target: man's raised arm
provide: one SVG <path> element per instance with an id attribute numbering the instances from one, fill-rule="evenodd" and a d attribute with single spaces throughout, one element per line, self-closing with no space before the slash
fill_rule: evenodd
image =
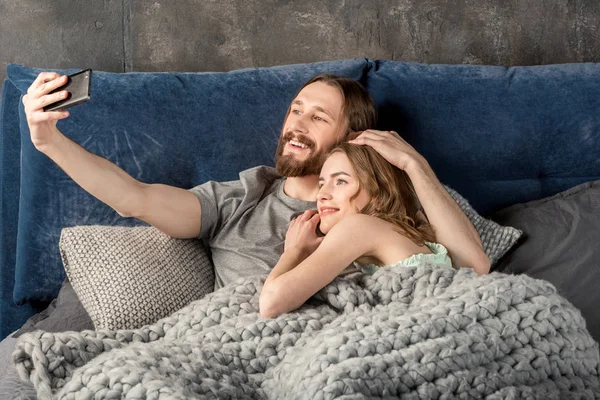
<path id="1" fill-rule="evenodd" d="M 65 98 L 66 91 L 49 94 L 54 89 L 66 83 L 66 77 L 53 72 L 42 72 L 31 85 L 23 99 L 32 142 L 36 148 L 55 162 L 60 168 L 85 190 L 112 208 L 123 217 L 135 217 L 148 223 L 172 237 L 181 238 L 194 238 L 199 236 L 201 227 L 201 210 L 200 203 L 194 194 L 184 189 L 158 184 L 147 184 L 139 182 L 113 163 L 89 152 L 62 134 L 56 127 L 56 122 L 69 116 L 67 111 L 44 112 L 42 107 Z"/>

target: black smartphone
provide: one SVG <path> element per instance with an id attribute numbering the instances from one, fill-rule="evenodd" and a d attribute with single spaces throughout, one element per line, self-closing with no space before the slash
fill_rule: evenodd
<path id="1" fill-rule="evenodd" d="M 88 101 L 90 98 L 92 71 L 91 69 L 87 69 L 68 76 L 67 83 L 49 93 L 49 94 L 58 92 L 63 90 L 67 90 L 69 94 L 68 94 L 67 98 L 55 102 L 44 107 L 44 111 L 60 111 Z"/>

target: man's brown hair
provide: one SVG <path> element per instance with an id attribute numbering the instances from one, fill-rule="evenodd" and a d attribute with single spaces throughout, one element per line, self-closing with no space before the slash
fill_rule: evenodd
<path id="1" fill-rule="evenodd" d="M 362 84 L 352 79 L 332 74 L 321 74 L 312 78 L 299 89 L 294 98 L 307 86 L 316 82 L 322 82 L 338 89 L 343 98 L 342 111 L 343 121 L 339 121 L 338 129 L 344 133 L 339 142 L 346 140 L 349 133 L 373 128 L 376 121 L 376 113 L 371 96 Z M 278 172 L 285 176 L 292 177 L 318 174 L 325 159 L 327 149 L 314 156 L 302 163 L 293 162 L 288 158 L 282 156 L 287 138 L 283 130 L 285 126 L 284 122 L 275 155 L 275 163 Z M 289 117 L 292 106 L 291 103 L 287 110 L 284 121 Z"/>
<path id="2" fill-rule="evenodd" d="M 345 135 L 353 131 L 361 131 L 374 128 L 377 118 L 376 111 L 371 96 L 364 86 L 359 82 L 350 78 L 332 74 L 319 74 L 308 81 L 299 89 L 294 98 L 307 86 L 316 82 L 322 82 L 338 89 L 343 97 L 342 113 L 345 117 L 347 125 Z M 291 104 L 288 108 L 284 121 L 286 120 L 291 110 Z"/>

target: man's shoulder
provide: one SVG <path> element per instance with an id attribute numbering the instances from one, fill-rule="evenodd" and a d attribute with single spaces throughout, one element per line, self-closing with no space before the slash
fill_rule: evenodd
<path id="1" fill-rule="evenodd" d="M 207 191 L 239 191 L 239 193 L 260 191 L 261 192 L 276 185 L 284 179 L 273 167 L 265 166 L 257 166 L 239 172 L 239 179 L 236 180 L 224 181 L 211 180 L 194 187 L 188 190 L 197 193 Z"/>
<path id="2" fill-rule="evenodd" d="M 285 178 L 277 172 L 275 168 L 268 166 L 261 165 L 247 169 L 239 173 L 240 181 L 245 182 L 251 182 L 257 184 L 261 184 L 265 186 L 269 186 L 282 180 Z"/>

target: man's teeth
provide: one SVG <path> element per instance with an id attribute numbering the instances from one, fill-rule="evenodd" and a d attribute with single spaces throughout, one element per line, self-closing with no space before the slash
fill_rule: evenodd
<path id="1" fill-rule="evenodd" d="M 305 149 L 309 148 L 308 147 L 308 146 L 303 144 L 299 142 L 294 140 L 290 140 L 290 143 L 295 146 L 298 147 Z"/>

